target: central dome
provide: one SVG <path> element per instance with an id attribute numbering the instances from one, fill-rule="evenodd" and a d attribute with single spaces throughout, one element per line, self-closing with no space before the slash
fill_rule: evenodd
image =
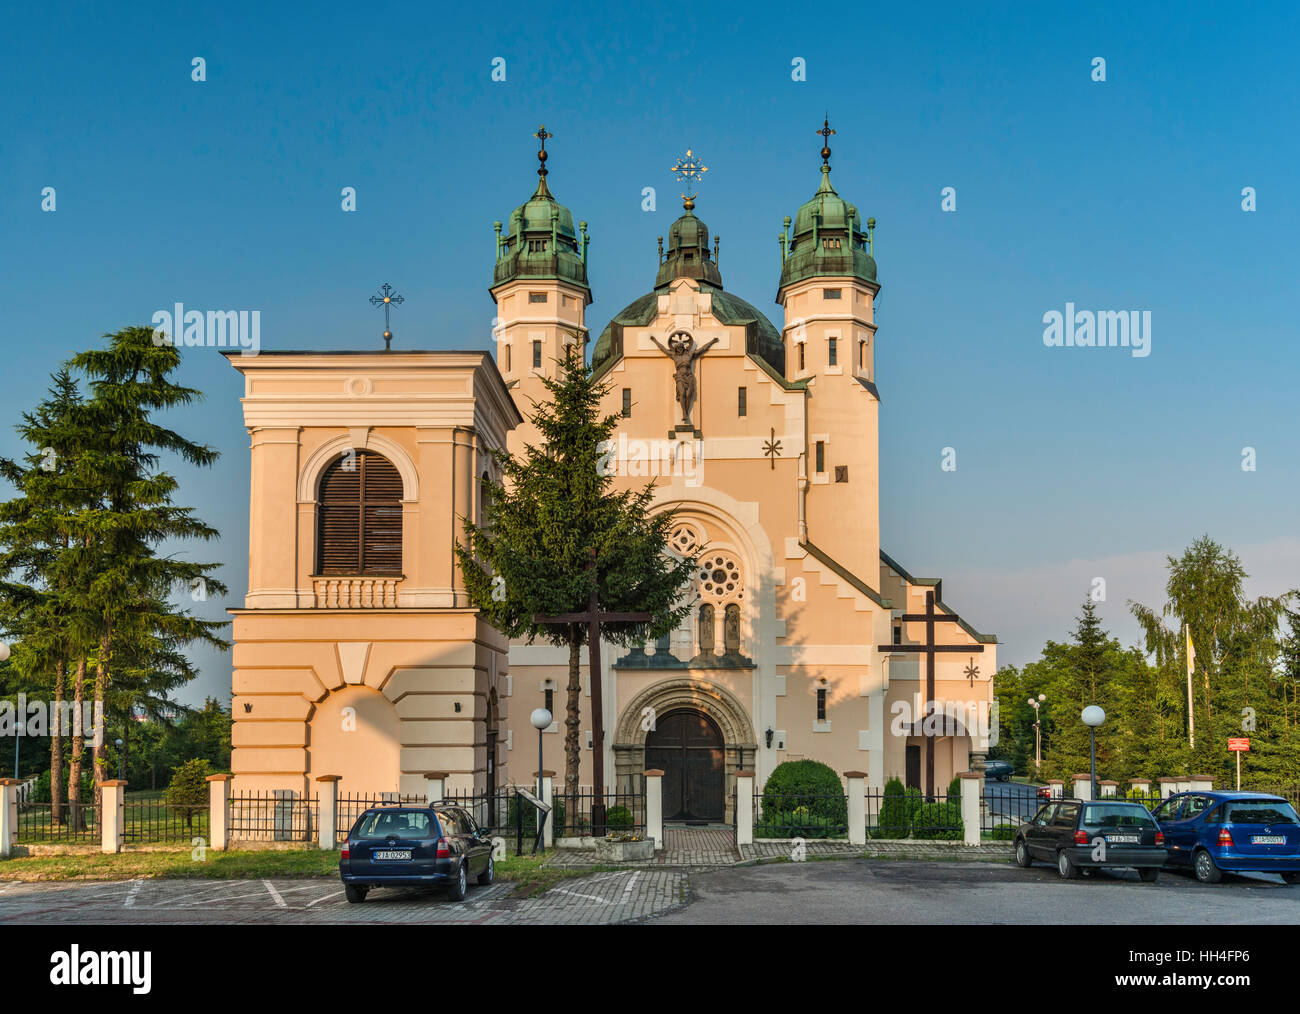
<path id="1" fill-rule="evenodd" d="M 665 287 L 677 278 L 691 278 L 721 288 L 722 281 L 719 269 L 709 250 L 709 232 L 706 224 L 687 209 L 670 227 L 668 235 L 668 250 L 658 269 L 655 285 L 656 290 Z"/>

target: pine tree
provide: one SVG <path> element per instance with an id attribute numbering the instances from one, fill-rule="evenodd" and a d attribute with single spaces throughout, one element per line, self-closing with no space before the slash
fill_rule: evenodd
<path id="1" fill-rule="evenodd" d="M 565 813 L 576 816 L 580 755 L 581 649 L 588 633 L 585 624 L 535 624 L 533 617 L 586 610 L 594 581 L 601 611 L 648 611 L 654 618 L 649 623 L 613 623 L 602 626 L 602 636 L 614 644 L 629 645 L 668 634 L 688 615 L 693 604 L 682 597 L 694 572 L 695 561 L 668 554 L 673 513 L 653 511 L 654 483 L 639 490 L 615 490 L 612 470 L 605 466 L 619 417 L 601 415 L 600 403 L 609 386 L 595 380 L 585 361 L 585 335 L 575 335 L 558 365 L 557 377 L 543 379 L 550 399 L 534 405 L 532 420 L 542 440 L 526 447 L 521 457 L 493 452 L 505 481 L 481 480 L 485 504 L 483 528 L 464 520 L 465 541 L 455 548 L 470 600 L 496 628 L 509 637 L 545 640 L 570 649 L 565 724 Z"/>

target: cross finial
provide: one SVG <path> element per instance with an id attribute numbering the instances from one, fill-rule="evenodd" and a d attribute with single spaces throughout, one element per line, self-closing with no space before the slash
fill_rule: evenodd
<path id="1" fill-rule="evenodd" d="M 824 167 L 829 168 L 829 159 L 831 154 L 831 150 L 828 145 L 829 137 L 837 132 L 829 127 L 828 116 L 828 112 L 824 118 L 823 128 L 815 133 L 823 137 L 824 141 L 823 146 L 820 153 L 823 160 Z"/>
<path id="2" fill-rule="evenodd" d="M 548 174 L 545 164 L 548 157 L 545 147 L 546 140 L 555 136 L 548 132 L 543 124 L 539 126 L 538 131 L 534 133 L 534 137 L 539 139 L 541 146 L 538 153 L 539 165 L 538 174 L 543 177 Z"/>
<path id="3" fill-rule="evenodd" d="M 389 318 L 391 307 L 404 303 L 404 297 L 394 292 L 388 283 L 384 283 L 381 287 L 378 294 L 370 297 L 371 304 L 377 307 L 382 306 L 385 314 L 385 329 L 383 336 L 385 343 L 385 351 L 389 350 L 391 345 L 392 333 L 389 328 L 390 322 Z"/>
<path id="4" fill-rule="evenodd" d="M 699 180 L 708 169 L 689 148 L 685 157 L 677 160 L 670 170 L 678 182 L 687 181 L 687 192 L 681 193 L 684 203 L 684 208 L 688 211 L 693 210 L 695 193 L 691 192 L 690 182 Z"/>

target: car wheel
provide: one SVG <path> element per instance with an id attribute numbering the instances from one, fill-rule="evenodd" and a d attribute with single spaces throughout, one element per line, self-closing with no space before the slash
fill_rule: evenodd
<path id="1" fill-rule="evenodd" d="M 1058 852 L 1058 872 L 1063 879 L 1076 879 L 1079 874 L 1078 868 L 1071 860 L 1064 850 Z"/>
<path id="2" fill-rule="evenodd" d="M 491 885 L 494 881 L 494 858 L 489 854 L 488 862 L 484 872 L 478 875 L 476 883 L 480 886 L 486 886 Z"/>
<path id="3" fill-rule="evenodd" d="M 1140 868 L 1138 872 L 1142 882 L 1151 883 L 1157 882 L 1160 874 L 1160 868 L 1151 867 L 1149 868 Z"/>
<path id="4" fill-rule="evenodd" d="M 1193 865 L 1196 878 L 1200 883 L 1215 884 L 1220 882 L 1222 878 L 1222 873 L 1207 850 L 1198 850 L 1194 858 Z"/>
<path id="5" fill-rule="evenodd" d="M 1029 868 L 1032 864 L 1032 859 L 1024 839 L 1016 840 L 1015 847 L 1015 858 L 1017 865 L 1023 868 Z"/>
<path id="6" fill-rule="evenodd" d="M 1300 884 L 1300 872 L 1286 872 L 1282 874 L 1282 876 L 1285 882 L 1290 885 Z"/>
<path id="7" fill-rule="evenodd" d="M 447 889 L 447 894 L 448 900 L 455 902 L 460 902 L 466 897 L 467 891 L 467 873 L 465 864 L 462 862 L 458 868 L 455 880 Z"/>
<path id="8" fill-rule="evenodd" d="M 346 900 L 350 903 L 360 903 L 364 902 L 368 892 L 367 888 L 355 885 L 345 885 L 345 892 Z"/>

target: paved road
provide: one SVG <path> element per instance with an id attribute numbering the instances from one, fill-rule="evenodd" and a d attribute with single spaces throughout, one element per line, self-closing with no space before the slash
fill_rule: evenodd
<path id="1" fill-rule="evenodd" d="M 1185 875 L 1163 873 L 1156 885 L 1142 883 L 1133 871 L 1097 874 L 1075 881 L 1062 881 L 1053 867 L 1037 866 L 1025 871 L 1010 864 L 872 860 L 777 864 L 699 873 L 691 875 L 688 906 L 651 921 L 655 924 L 940 924 L 945 923 L 1136 924 L 1293 924 L 1300 923 L 1300 887 L 1288 887 L 1277 877 L 1229 878 L 1219 885 L 1201 885 Z"/>
<path id="2" fill-rule="evenodd" d="M 362 905 L 348 905 L 337 878 L 210 881 L 182 880 L 144 880 L 105 882 L 0 883 L 0 925 L 41 923 L 194 924 L 428 923 L 433 924 L 608 924 L 643 919 L 681 904 L 685 895 L 685 874 L 678 870 L 631 870 L 566 880 L 537 898 L 511 899 L 513 885 L 505 881 L 486 887 L 472 886 L 465 903 L 451 903 L 440 893 L 407 889 L 375 890 Z"/>

